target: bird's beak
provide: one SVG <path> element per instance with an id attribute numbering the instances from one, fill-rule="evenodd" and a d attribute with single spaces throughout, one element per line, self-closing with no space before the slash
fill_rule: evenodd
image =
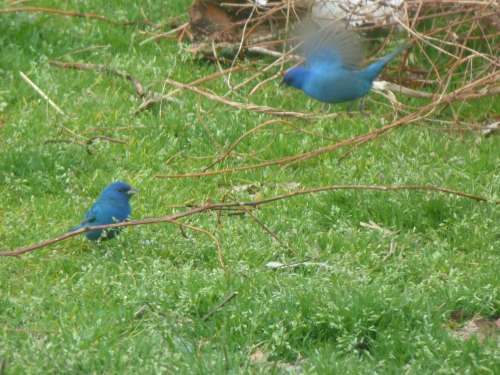
<path id="1" fill-rule="evenodd" d="M 139 190 L 134 188 L 131 188 L 131 189 L 127 191 L 127 194 L 132 196 L 133 195 L 139 192 Z"/>

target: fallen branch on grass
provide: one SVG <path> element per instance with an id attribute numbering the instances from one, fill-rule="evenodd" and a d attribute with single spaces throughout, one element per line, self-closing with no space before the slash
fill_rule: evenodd
<path id="1" fill-rule="evenodd" d="M 94 136 L 89 138 L 84 142 L 61 139 L 54 139 L 48 140 L 44 142 L 45 144 L 68 143 L 77 144 L 81 146 L 87 147 L 93 144 L 97 141 L 106 141 L 111 143 L 122 144 L 127 144 L 128 142 L 124 140 L 119 139 L 106 136 Z"/>
<path id="2" fill-rule="evenodd" d="M 150 107 L 154 104 L 164 101 L 178 102 L 173 96 L 182 90 L 178 88 L 165 95 L 155 92 L 146 90 L 140 81 L 127 72 L 118 70 L 101 64 L 79 63 L 56 61 L 49 61 L 50 65 L 60 68 L 88 71 L 94 71 L 111 75 L 127 80 L 131 82 L 138 97 L 144 99 L 143 103 L 140 106 L 134 113 L 134 115 Z M 230 72 L 242 70 L 242 67 L 235 67 L 206 76 L 192 82 L 191 85 L 199 84 L 220 77 L 220 76 Z"/>
<path id="3" fill-rule="evenodd" d="M 500 204 L 500 200 L 494 200 L 464 192 L 430 185 L 331 185 L 322 187 L 300 190 L 265 199 L 255 201 L 239 202 L 217 203 L 208 203 L 202 206 L 196 207 L 180 213 L 158 217 L 135 220 L 119 223 L 81 228 L 75 231 L 66 233 L 57 237 L 40 242 L 35 244 L 6 251 L 0 252 L 0 256 L 17 256 L 37 250 L 85 233 L 98 230 L 164 223 L 170 223 L 187 226 L 186 224 L 177 222 L 177 220 L 183 218 L 210 211 L 229 210 L 229 209 L 236 210 L 247 207 L 255 207 L 298 196 L 306 195 L 329 191 L 342 190 L 364 190 L 389 192 L 394 191 L 421 191 L 434 192 L 452 195 L 481 202 L 488 202 L 496 205 Z M 189 228 L 193 229 L 190 225 Z"/>

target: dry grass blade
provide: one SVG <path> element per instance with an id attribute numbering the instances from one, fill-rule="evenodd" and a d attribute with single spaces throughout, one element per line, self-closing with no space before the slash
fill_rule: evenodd
<path id="1" fill-rule="evenodd" d="M 158 94 L 144 101 L 136 111 L 135 109 L 134 115 L 144 110 L 149 108 L 153 105 L 165 101 L 172 100 L 174 96 L 183 91 L 181 90 L 183 89 L 177 88 L 164 95 Z M 196 80 L 189 84 L 193 86 L 213 80 L 231 72 L 234 72 L 244 70 L 244 68 L 240 66 L 235 66 L 206 76 Z"/>
<path id="2" fill-rule="evenodd" d="M 47 101 L 47 103 L 61 115 L 66 117 L 66 115 L 63 110 L 50 99 L 40 88 L 36 85 L 21 71 L 19 73 L 22 79 L 32 87 L 41 97 Z"/>

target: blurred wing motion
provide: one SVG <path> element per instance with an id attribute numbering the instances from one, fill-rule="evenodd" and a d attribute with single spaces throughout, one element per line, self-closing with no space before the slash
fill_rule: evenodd
<path id="1" fill-rule="evenodd" d="M 298 25 L 295 31 L 295 40 L 298 40 L 300 44 L 299 48 L 306 60 L 306 66 L 313 68 L 317 66 L 341 66 L 353 70 L 358 69 L 364 58 L 363 48 L 360 37 L 354 32 L 346 28 L 345 24 L 340 21 L 334 21 L 323 27 L 318 26 L 309 20 Z"/>

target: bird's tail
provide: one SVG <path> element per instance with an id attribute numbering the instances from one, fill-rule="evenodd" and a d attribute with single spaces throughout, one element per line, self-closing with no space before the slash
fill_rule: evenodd
<path id="1" fill-rule="evenodd" d="M 378 76 L 387 64 L 391 61 L 399 54 L 411 45 L 407 43 L 400 46 L 392 52 L 366 67 L 366 68 L 362 70 L 362 74 L 368 79 L 372 82 Z"/>

